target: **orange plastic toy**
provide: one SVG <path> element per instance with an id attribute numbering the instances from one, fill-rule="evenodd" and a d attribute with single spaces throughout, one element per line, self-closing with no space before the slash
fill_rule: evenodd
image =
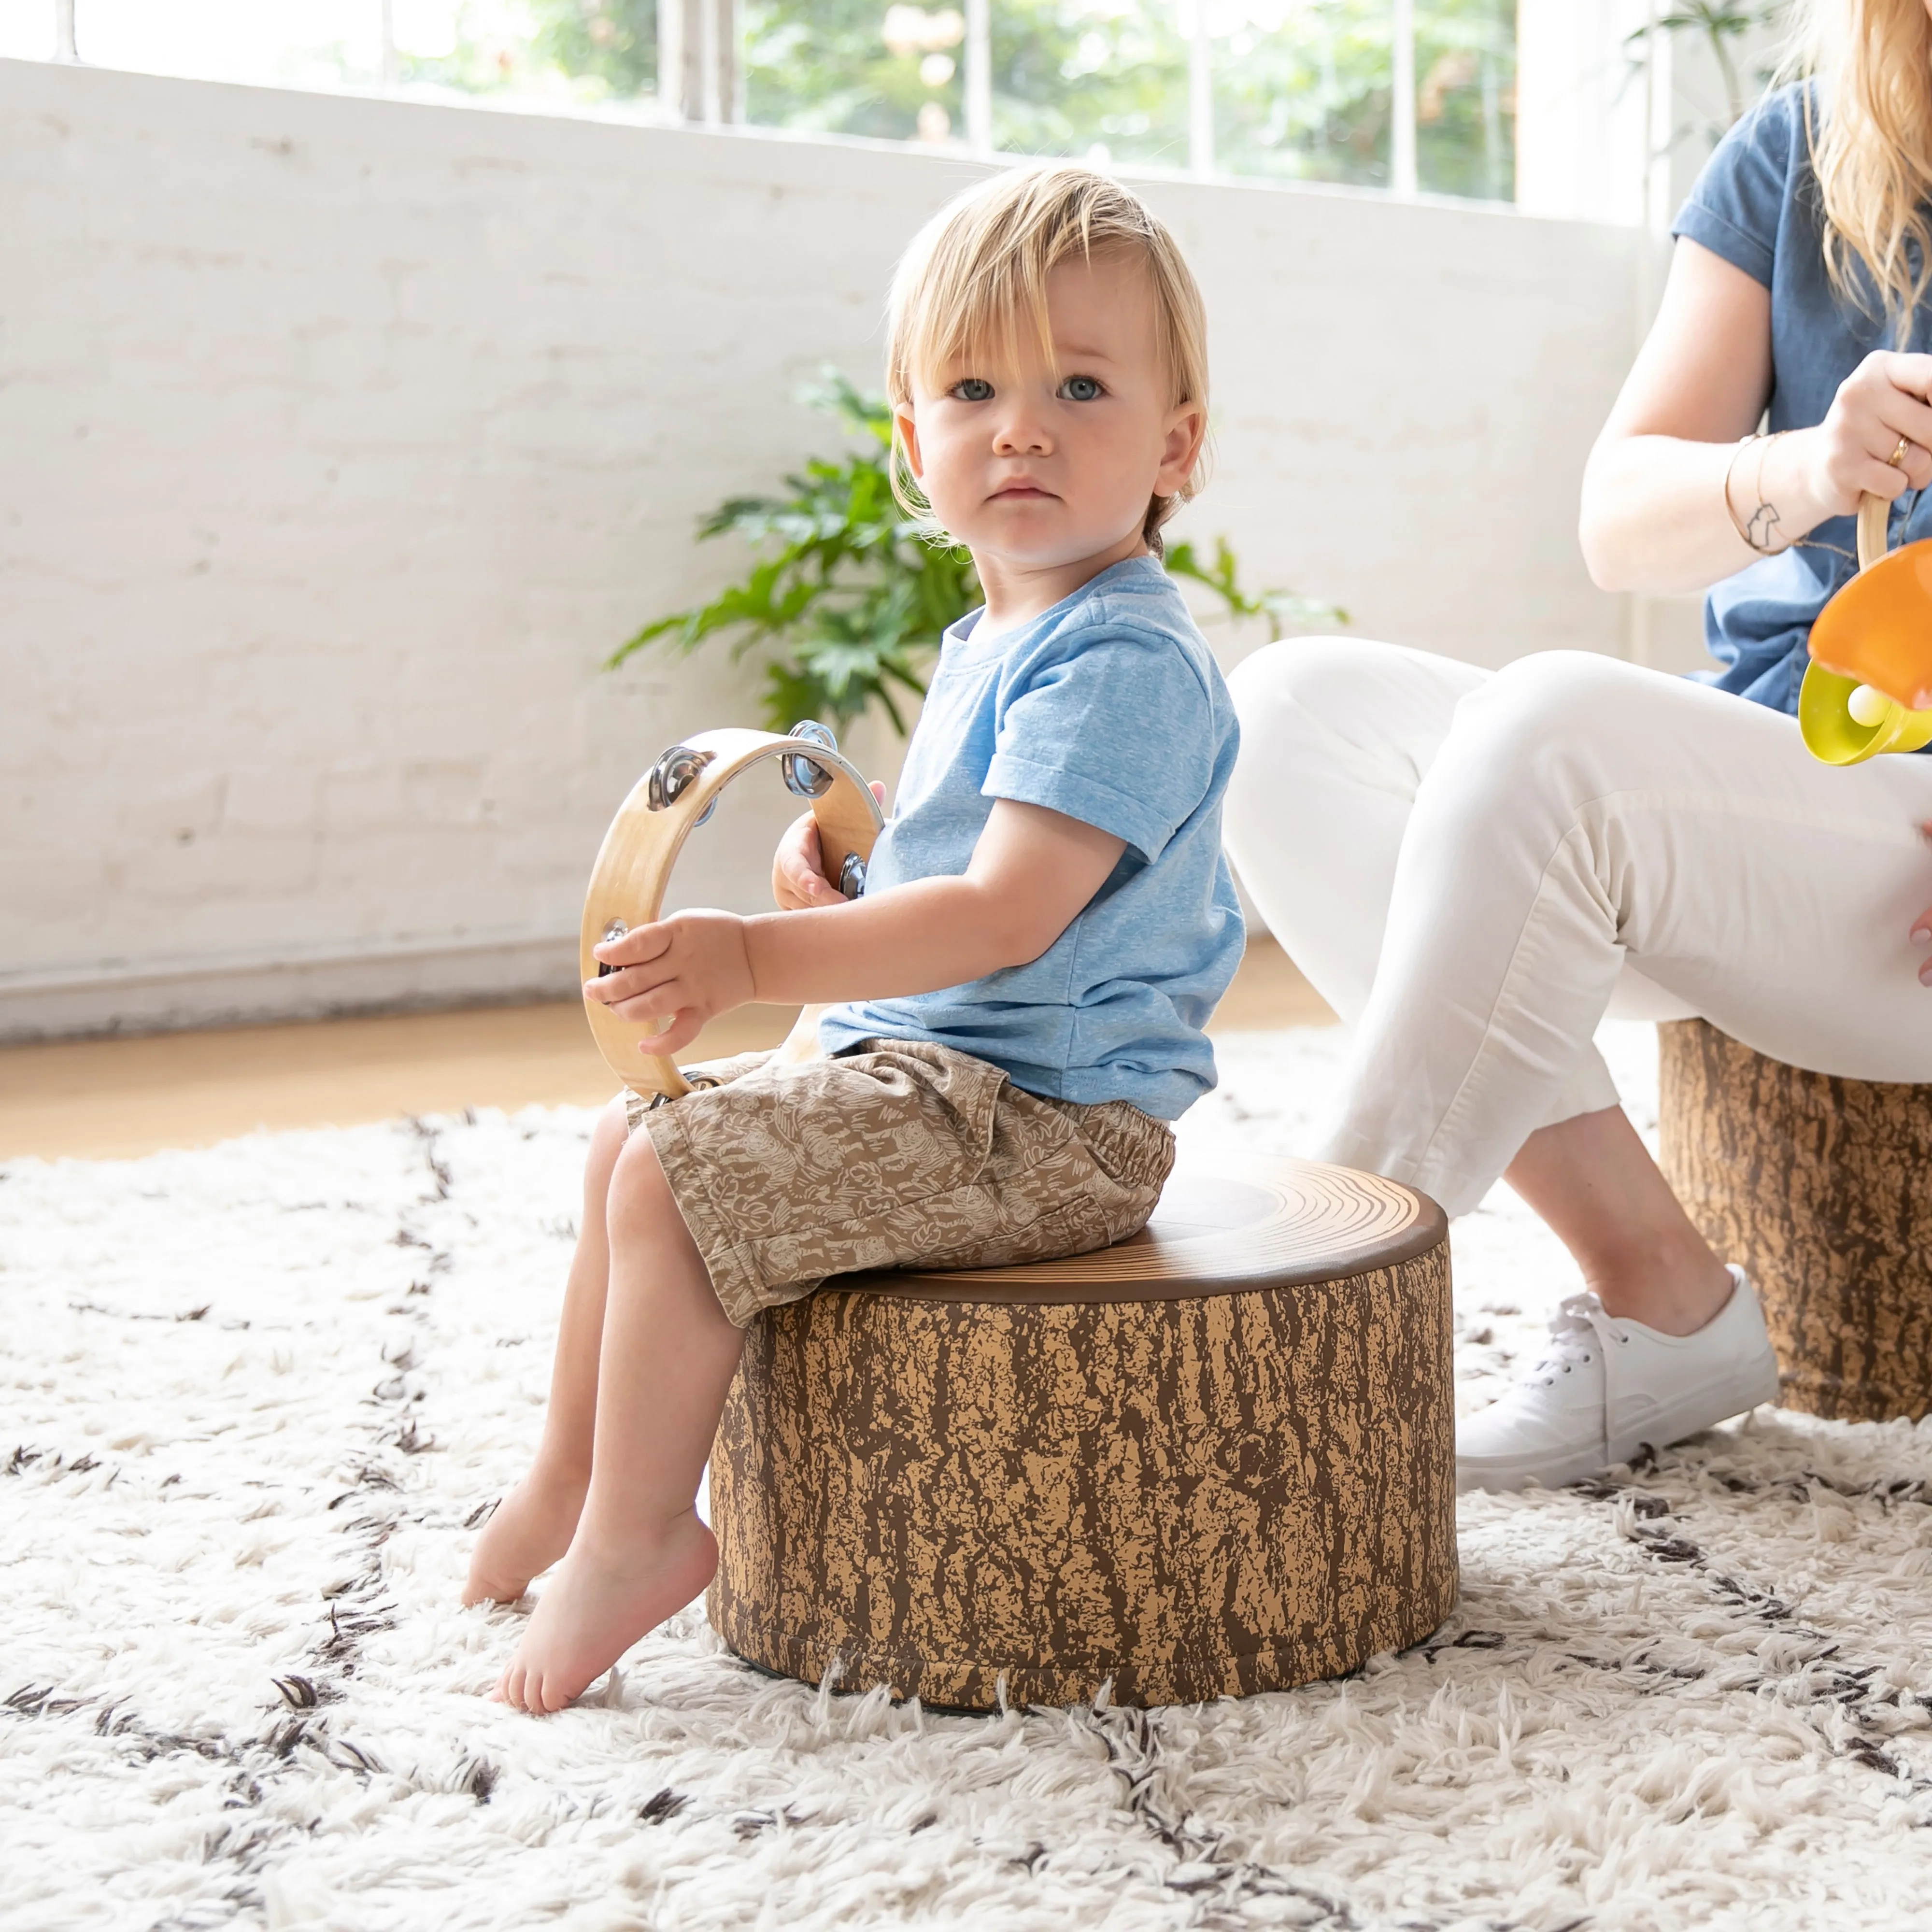
<path id="1" fill-rule="evenodd" d="M 1932 741 L 1932 539 L 1921 539 L 1887 554 L 1888 503 L 1868 494 L 1862 498 L 1857 520 L 1859 572 L 1828 601 L 1814 623 L 1808 642 L 1811 659 L 1801 688 L 1798 719 L 1808 748 L 1822 761 L 1841 765 L 1858 763 L 1885 752 L 1912 752 Z"/>

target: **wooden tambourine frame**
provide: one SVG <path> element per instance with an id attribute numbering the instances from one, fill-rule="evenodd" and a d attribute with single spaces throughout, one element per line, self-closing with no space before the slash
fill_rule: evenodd
<path id="1" fill-rule="evenodd" d="M 594 946 L 659 916 L 668 884 L 686 838 L 702 823 L 724 788 L 756 764 L 780 759 L 787 787 L 811 802 L 826 873 L 850 898 L 856 896 L 884 816 L 858 770 L 837 752 L 831 733 L 820 725 L 800 725 L 790 736 L 734 728 L 702 733 L 668 749 L 634 786 L 604 835 L 590 880 L 580 932 L 580 968 L 586 981 L 609 970 L 593 956 Z M 607 1005 L 586 997 L 586 1015 L 599 1051 L 622 1083 L 640 1094 L 673 1100 L 692 1089 L 674 1063 L 646 1050 L 657 1029 L 622 1018 Z M 815 1028 L 819 1008 L 806 1007 L 780 1052 L 794 1058 L 808 1058 L 816 1051 Z"/>

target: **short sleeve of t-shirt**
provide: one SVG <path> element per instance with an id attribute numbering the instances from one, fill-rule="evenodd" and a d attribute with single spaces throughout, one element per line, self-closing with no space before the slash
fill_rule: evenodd
<path id="1" fill-rule="evenodd" d="M 1048 807 L 1122 839 L 1151 863 L 1200 805 L 1209 789 L 1216 748 L 1210 703 L 1198 672 L 1172 639 L 1128 626 L 1109 624 L 1059 640 L 1064 649 L 1029 674 L 1025 686 L 1004 708 L 982 794 Z"/>
<path id="2" fill-rule="evenodd" d="M 1695 183 L 1672 227 L 1672 233 L 1698 242 L 1768 287 L 1772 286 L 1777 242 L 1796 163 L 1803 162 L 1807 140 L 1803 91 L 1795 86 L 1772 93 L 1727 132 Z"/>

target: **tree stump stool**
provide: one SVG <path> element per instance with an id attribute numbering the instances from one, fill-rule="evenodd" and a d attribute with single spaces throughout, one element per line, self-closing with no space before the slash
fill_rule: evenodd
<path id="1" fill-rule="evenodd" d="M 1376 1178 L 1296 1160 L 1216 1156 L 1210 1168 L 1182 1163 L 1146 1231 L 1107 1250 L 1045 1264 L 849 1276 L 753 1324 L 712 1455 L 711 1510 L 722 1559 L 707 1603 L 712 1625 L 740 1656 L 772 1672 L 956 1708 L 1082 1702 L 1108 1683 L 1115 1703 L 1155 1706 L 1284 1688 L 1349 1670 L 1375 1653 L 1414 1643 L 1442 1623 L 1457 1592 L 1450 1276 L 1445 1218 L 1426 1196 Z"/>
<path id="2" fill-rule="evenodd" d="M 1701 1019 L 1659 1025 L 1661 1166 L 1694 1222 L 1721 1257 L 1746 1268 L 1760 1296 L 1780 1365 L 1782 1402 L 1823 1417 L 1854 1420 L 1923 1417 L 1932 1406 L 1932 1087 L 1835 1078 L 1786 1066 L 1746 1048 Z"/>

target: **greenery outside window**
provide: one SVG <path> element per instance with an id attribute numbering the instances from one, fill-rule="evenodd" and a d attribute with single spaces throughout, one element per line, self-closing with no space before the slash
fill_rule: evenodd
<path id="1" fill-rule="evenodd" d="M 1008 154 L 1071 155 L 1108 164 L 1226 176 L 1391 187 L 1396 0 L 0 0 L 5 20 L 44 8 L 42 50 L 119 66 L 230 80 L 525 100 L 647 121 L 675 118 L 659 64 L 666 32 L 694 13 L 736 43 L 723 118 L 803 133 L 844 134 Z M 1507 200 L 1514 191 L 1515 0 L 1408 0 L 1413 24 L 1415 185 L 1424 191 Z M 985 38 L 968 46 L 968 14 L 985 19 Z M 967 100 L 969 72 L 987 82 L 976 104 Z M 0 34 L 0 52 L 32 52 L 28 45 Z M 1671 15 L 1673 29 L 1713 9 Z"/>

